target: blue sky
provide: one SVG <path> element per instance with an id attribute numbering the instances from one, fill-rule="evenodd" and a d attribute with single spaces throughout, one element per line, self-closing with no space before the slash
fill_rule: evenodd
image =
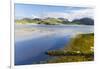
<path id="1" fill-rule="evenodd" d="M 32 18 L 39 17 L 37 18 L 51 17 L 55 17 L 56 18 L 61 17 L 66 18 L 70 20 L 72 20 L 76 18 L 80 18 L 87 17 L 93 18 L 93 8 L 87 7 L 78 7 L 64 6 L 57 6 L 43 5 L 29 4 L 15 4 L 15 19 L 26 18 L 27 17 L 28 18 Z"/>

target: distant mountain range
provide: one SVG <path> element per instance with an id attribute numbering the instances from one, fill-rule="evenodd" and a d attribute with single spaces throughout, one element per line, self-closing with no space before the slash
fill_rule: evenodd
<path id="1" fill-rule="evenodd" d="M 67 20 L 69 19 L 63 18 L 51 18 L 50 17 L 43 19 L 39 18 L 35 18 L 31 19 L 32 18 L 27 18 L 19 19 L 15 20 L 15 23 L 26 24 L 27 23 L 40 24 L 52 25 L 61 24 L 77 24 L 90 25 L 94 25 L 94 20 L 90 18 L 87 18 L 75 19 L 72 21 Z"/>

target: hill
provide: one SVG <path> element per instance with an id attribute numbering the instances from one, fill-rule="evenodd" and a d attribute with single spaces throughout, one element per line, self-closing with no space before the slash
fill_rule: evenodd
<path id="1" fill-rule="evenodd" d="M 86 18 L 76 19 L 72 21 L 68 21 L 68 19 L 64 18 L 51 18 L 49 17 L 44 19 L 36 18 L 33 19 L 29 18 L 25 18 L 21 19 L 17 20 L 19 19 L 15 20 L 15 23 L 22 24 L 32 23 L 35 24 L 33 23 L 38 24 L 43 24 L 50 25 L 63 24 L 67 25 L 68 24 L 76 24 L 89 25 L 94 25 L 94 20 L 90 18 Z"/>

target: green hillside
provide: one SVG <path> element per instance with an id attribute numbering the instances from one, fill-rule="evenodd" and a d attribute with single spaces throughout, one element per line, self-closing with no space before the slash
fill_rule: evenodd
<path id="1" fill-rule="evenodd" d="M 60 50 L 56 50 L 48 51 L 44 54 L 46 54 L 54 58 L 47 61 L 48 63 L 52 63 L 67 62 L 73 62 L 88 61 L 93 61 L 94 59 L 94 34 L 92 33 L 88 34 L 81 34 L 77 35 L 74 39 L 73 37 L 69 44 L 64 47 L 64 48 Z"/>

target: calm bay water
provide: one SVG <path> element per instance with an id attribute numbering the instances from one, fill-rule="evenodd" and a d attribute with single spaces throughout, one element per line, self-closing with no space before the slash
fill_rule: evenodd
<path id="1" fill-rule="evenodd" d="M 53 58 L 49 56 L 44 54 L 46 51 L 51 50 L 63 48 L 70 40 L 70 38 L 74 37 L 76 34 L 83 33 L 89 33 L 94 31 L 93 28 L 94 30 L 93 26 L 81 25 L 36 25 L 29 24 L 25 25 L 15 25 L 15 63 L 16 65 L 20 65 L 33 64 L 33 63 L 37 64 L 42 62 L 50 58 Z"/>

